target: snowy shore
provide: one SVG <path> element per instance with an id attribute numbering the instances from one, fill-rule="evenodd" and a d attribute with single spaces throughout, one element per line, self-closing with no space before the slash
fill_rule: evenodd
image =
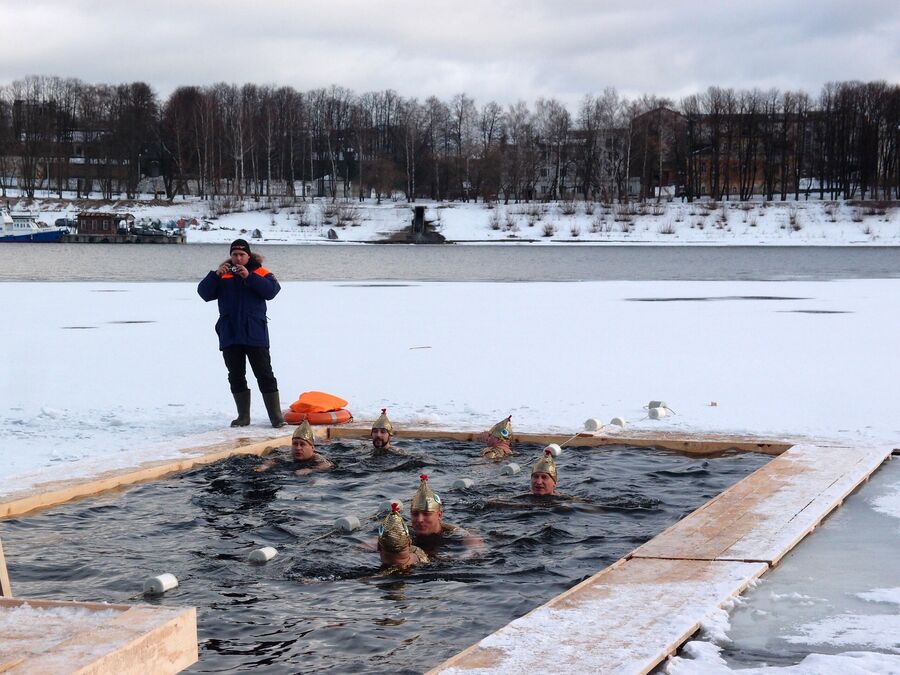
<path id="1" fill-rule="evenodd" d="M 679 201 L 618 204 L 571 202 L 500 204 L 419 201 L 414 205 L 425 206 L 425 217 L 437 233 L 450 242 L 529 242 L 533 244 L 614 243 L 663 243 L 669 245 L 829 245 L 900 246 L 900 207 L 874 202 L 789 201 L 711 202 L 705 200 L 688 203 Z M 266 202 L 197 199 L 156 202 L 147 194 L 146 199 L 103 203 L 86 200 L 59 200 L 47 197 L 33 200 L 8 199 L 11 211 L 31 213 L 36 219 L 52 224 L 59 218 L 72 218 L 85 209 L 133 215 L 139 224 L 175 227 L 179 221 L 184 225 L 188 243 L 226 243 L 237 236 L 258 234 L 258 241 L 275 244 L 328 243 L 330 231 L 343 242 L 385 242 L 411 225 L 413 205 L 401 200 L 384 202 L 322 199 L 292 202 L 277 198 Z"/>

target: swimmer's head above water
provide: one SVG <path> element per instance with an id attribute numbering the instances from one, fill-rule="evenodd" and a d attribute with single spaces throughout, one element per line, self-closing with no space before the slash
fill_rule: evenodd
<path id="1" fill-rule="evenodd" d="M 428 484 L 428 474 L 421 474 L 419 487 L 411 500 L 410 507 L 411 522 L 413 531 L 417 537 L 424 537 L 442 534 L 443 530 L 442 526 L 443 506 L 440 496 L 432 490 Z"/>
<path id="2" fill-rule="evenodd" d="M 295 430 L 292 437 L 292 456 L 294 460 L 299 461 L 306 460 L 312 458 L 315 453 L 315 436 L 313 431 L 307 420 L 304 420 Z"/>
<path id="3" fill-rule="evenodd" d="M 380 526 L 377 546 L 383 568 L 404 568 L 424 562 L 428 562 L 427 556 L 418 549 L 413 547 L 410 533 L 400 512 L 400 506 L 399 502 L 392 502 L 391 511 L 385 518 Z"/>
<path id="4" fill-rule="evenodd" d="M 381 414 L 373 423 L 371 433 L 372 444 L 376 450 L 381 450 L 386 449 L 390 446 L 393 433 L 393 426 L 386 414 L 386 408 L 382 408 Z"/>
<path id="5" fill-rule="evenodd" d="M 487 446 L 481 452 L 482 456 L 491 459 L 499 459 L 513 454 L 510 445 L 513 435 L 511 415 L 497 423 L 487 432 L 482 432 L 481 439 Z"/>
<path id="6" fill-rule="evenodd" d="M 534 464 L 531 475 L 531 494 L 538 496 L 554 495 L 557 483 L 557 468 L 553 458 L 552 452 L 548 449 L 540 459 Z"/>

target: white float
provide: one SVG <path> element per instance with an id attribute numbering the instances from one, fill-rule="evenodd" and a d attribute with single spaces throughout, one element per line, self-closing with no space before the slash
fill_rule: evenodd
<path id="1" fill-rule="evenodd" d="M 621 427 L 621 428 L 625 428 L 627 423 L 623 417 L 615 417 L 611 419 L 610 424 Z"/>
<path id="2" fill-rule="evenodd" d="M 651 407 L 648 412 L 649 419 L 660 419 L 667 416 L 668 412 L 668 409 L 664 407 Z"/>
<path id="3" fill-rule="evenodd" d="M 657 408 L 668 408 L 667 403 L 664 401 L 651 400 L 648 404 L 647 409 Z"/>
<path id="4" fill-rule="evenodd" d="M 361 525 L 359 519 L 355 516 L 345 516 L 337 518 L 334 522 L 334 527 L 345 532 L 351 532 L 359 529 Z"/>
<path id="5" fill-rule="evenodd" d="M 277 555 L 277 551 L 274 547 L 266 546 L 252 551 L 249 555 L 249 561 L 256 563 L 264 563 L 272 559 Z"/>
<path id="6" fill-rule="evenodd" d="M 596 431 L 601 429 L 603 425 L 598 419 L 594 418 L 588 418 L 584 423 L 584 429 L 587 431 Z"/>
<path id="7" fill-rule="evenodd" d="M 151 595 L 161 595 L 170 590 L 177 587 L 179 583 L 177 578 L 172 573 L 165 573 L 145 580 L 143 587 L 144 594 Z"/>
<path id="8" fill-rule="evenodd" d="M 553 457 L 558 457 L 562 452 L 561 446 L 555 443 L 552 443 L 545 447 L 544 450 L 545 453 L 549 450 Z"/>
<path id="9" fill-rule="evenodd" d="M 467 478 L 462 478 L 454 481 L 452 485 L 452 489 L 468 489 L 473 487 L 474 483 L 473 479 Z"/>
<path id="10" fill-rule="evenodd" d="M 516 463 L 509 463 L 502 468 L 501 473 L 504 475 L 516 475 L 520 473 L 520 466 Z"/>

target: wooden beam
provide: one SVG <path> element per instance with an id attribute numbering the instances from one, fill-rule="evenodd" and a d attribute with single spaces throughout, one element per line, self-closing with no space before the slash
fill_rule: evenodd
<path id="1" fill-rule="evenodd" d="M 0 671 L 18 674 L 72 672 L 96 675 L 112 674 L 176 673 L 196 662 L 198 657 L 195 609 L 146 606 L 16 599 L 0 601 L 0 625 L 7 625 L 7 633 L 0 635 Z M 14 620 L 3 622 L 3 612 L 32 610 L 27 630 L 18 630 Z"/>
<path id="2" fill-rule="evenodd" d="M 631 556 L 638 558 L 759 561 L 774 565 L 810 532 L 858 486 L 870 476 L 890 454 L 890 448 L 835 448 L 805 445 L 795 447 L 765 465 L 634 551 Z"/>
<path id="3" fill-rule="evenodd" d="M 11 584 L 9 577 L 2 545 L 2 540 L 0 540 L 0 598 L 12 598 Z"/>
<path id="4" fill-rule="evenodd" d="M 609 673 L 648 673 L 695 632 L 712 609 L 722 606 L 744 590 L 768 568 L 765 564 L 729 562 L 635 559 L 616 563 L 511 623 L 430 671 L 429 675 L 450 671 L 509 672 L 541 674 L 559 672 Z"/>
<path id="5" fill-rule="evenodd" d="M 138 483 L 154 480 L 237 455 L 263 455 L 290 443 L 290 436 L 235 447 L 221 445 L 183 451 L 188 454 L 202 452 L 182 459 L 147 462 L 137 468 L 111 471 L 89 480 L 76 482 L 62 481 L 41 484 L 27 490 L 7 496 L 0 505 L 0 519 L 15 517 L 37 510 L 50 507 L 76 499 L 103 493 Z"/>
<path id="6" fill-rule="evenodd" d="M 619 434 L 582 432 L 574 435 L 517 433 L 513 435 L 513 443 L 528 443 L 542 445 L 555 443 L 569 447 L 592 447 L 612 445 L 628 445 L 638 447 L 658 447 L 695 455 L 710 455 L 733 449 L 775 455 L 785 451 L 793 445 L 793 441 L 781 439 L 767 439 L 748 436 L 733 436 L 713 434 L 678 434 L 670 432 L 641 432 L 632 431 Z M 428 429 L 395 430 L 395 438 L 420 439 L 443 439 L 467 442 L 478 442 L 481 432 Z M 366 427 L 352 426 L 327 427 L 327 438 L 332 439 L 353 438 L 369 438 L 370 429 Z"/>

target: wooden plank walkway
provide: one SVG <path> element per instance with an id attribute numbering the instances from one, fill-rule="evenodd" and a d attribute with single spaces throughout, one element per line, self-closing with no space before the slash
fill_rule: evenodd
<path id="1" fill-rule="evenodd" d="M 707 560 L 731 560 L 776 563 L 823 520 L 851 492 L 874 472 L 891 453 L 891 448 L 822 447 L 806 445 L 793 447 L 634 551 L 629 557 Z"/>
<path id="2" fill-rule="evenodd" d="M 781 559 L 892 453 L 890 448 L 857 448 L 803 445 L 793 447 L 607 569 L 492 634 L 429 672 L 446 674 L 468 672 L 519 675 L 551 672 L 648 673 L 690 637 L 702 621 Z"/>
<path id="3" fill-rule="evenodd" d="M 196 609 L 129 605 L 17 599 L 0 599 L 0 625 L 2 636 L 0 643 L 0 672 L 18 675 L 57 675 L 61 673 L 90 673 L 94 675 L 135 675 L 175 673 L 198 661 Z"/>
<path id="4" fill-rule="evenodd" d="M 755 563 L 667 560 L 630 560 L 620 561 L 508 625 L 432 670 L 431 675 L 471 671 L 520 675 L 524 673 L 647 673 L 697 630 L 712 608 L 719 607 L 741 592 L 768 568 L 765 564 Z"/>

